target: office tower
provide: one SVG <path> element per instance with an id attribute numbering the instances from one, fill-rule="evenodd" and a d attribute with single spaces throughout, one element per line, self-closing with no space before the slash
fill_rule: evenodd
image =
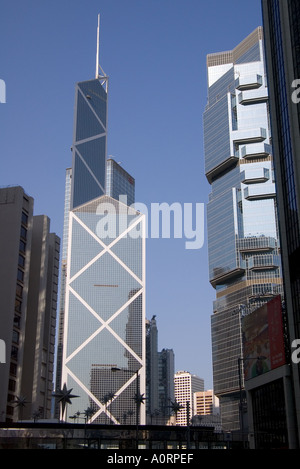
<path id="1" fill-rule="evenodd" d="M 75 101 L 72 152 L 72 167 L 66 170 L 63 242 L 61 274 L 60 311 L 59 322 L 59 330 L 57 354 L 56 391 L 61 387 L 63 342 L 65 307 L 65 283 L 67 267 L 68 234 L 69 228 L 69 214 L 70 210 L 95 198 L 105 194 L 106 178 L 106 156 L 107 134 L 107 102 L 108 78 L 99 65 L 99 53 L 97 49 L 96 64 L 96 74 L 95 79 L 79 82 L 75 86 Z M 56 417 L 59 411 L 56 406 Z M 98 21 L 98 35 L 99 33 L 99 19 Z"/>
<path id="2" fill-rule="evenodd" d="M 62 244 L 61 266 L 60 285 L 59 314 L 59 318 L 57 339 L 56 377 L 55 388 L 57 392 L 61 388 L 62 372 L 63 337 L 64 335 L 65 306 L 66 277 L 67 275 L 67 253 L 68 243 L 69 221 L 71 190 L 72 168 L 67 168 L 65 180 L 65 192 L 64 215 L 63 235 Z M 54 411 L 54 416 L 59 419 L 59 406 L 57 402 Z"/>
<path id="3" fill-rule="evenodd" d="M 158 388 L 159 384 L 158 367 L 158 332 L 156 320 L 156 316 L 153 316 L 151 319 L 146 321 L 146 395 L 147 399 L 146 402 L 147 416 L 150 423 L 153 421 L 153 416 L 157 416 L 159 409 L 159 403 Z"/>
<path id="4" fill-rule="evenodd" d="M 299 60 L 300 38 L 300 6 L 297 0 L 288 0 L 284 2 L 276 0 L 262 0 L 262 6 L 266 56 L 270 102 L 270 112 L 275 172 L 275 177 L 277 185 L 277 194 L 281 248 L 284 278 L 285 302 L 288 324 L 290 353 L 294 352 L 293 341 L 300 338 L 300 275 L 299 271 L 300 259 L 300 232 L 299 228 L 300 176 L 299 153 L 300 149 L 299 136 L 300 113 L 299 94 L 300 65 Z M 296 428 L 294 432 L 299 448 L 300 428 L 300 389 L 299 364 L 292 360 L 291 365 L 295 408 Z"/>
<path id="5" fill-rule="evenodd" d="M 185 371 L 177 371 L 174 376 L 174 391 L 175 399 L 182 407 L 179 411 L 176 416 L 176 425 L 187 425 L 190 421 L 193 416 L 196 412 L 194 405 L 194 392 L 204 391 L 204 380 L 197 376 Z"/>
<path id="6" fill-rule="evenodd" d="M 168 422 L 171 416 L 172 412 L 171 403 L 174 402 L 175 397 L 174 394 L 174 386 L 175 360 L 174 351 L 171 349 L 162 349 L 158 354 L 158 387 L 159 411 L 164 423 Z"/>
<path id="7" fill-rule="evenodd" d="M 0 322 L 1 340 L 4 340 L 6 349 L 6 363 L 0 365 L 0 421 L 12 421 L 17 420 L 17 413 L 13 416 L 16 408 L 13 402 L 21 393 L 22 367 L 24 350 L 22 345 L 25 339 L 25 332 L 30 259 L 34 201 L 24 191 L 21 187 L 0 189 L 1 242 L 0 247 L 1 251 L 0 287 L 1 309 Z"/>
<path id="8" fill-rule="evenodd" d="M 107 114 L 107 102 L 108 78 L 103 72 L 100 76 L 97 72 L 95 79 L 85 81 L 77 83 L 75 87 L 75 100 L 74 127 L 72 153 L 71 205 L 72 209 L 105 194 L 106 178 Z"/>
<path id="9" fill-rule="evenodd" d="M 10 187 L 0 190 L 1 251 L 0 286 L 1 309 L 0 322 L 1 339 L 6 345 L 6 362 L 0 365 L 0 421 L 15 421 L 22 418 L 32 419 L 33 415 L 45 418 L 50 418 L 51 395 L 53 386 L 53 367 L 59 256 L 60 242 L 58 237 L 49 231 L 50 220 L 45 216 L 33 216 L 34 199 L 26 194 L 21 187 Z"/>
<path id="10" fill-rule="evenodd" d="M 65 298 L 66 281 L 67 269 L 67 255 L 68 243 L 69 221 L 69 215 L 71 204 L 71 194 L 72 172 L 72 168 L 67 168 L 65 180 L 65 195 L 64 216 L 63 237 L 62 256 L 61 263 L 60 308 L 58 334 L 56 380 L 56 390 L 59 390 L 61 383 L 62 363 L 64 322 Z M 132 205 L 135 201 L 135 181 L 133 177 L 111 158 L 108 158 L 106 165 L 106 195 L 116 199 L 127 203 L 127 205 Z M 59 416 L 59 406 L 56 406 L 55 414 L 58 419 Z"/>
<path id="11" fill-rule="evenodd" d="M 66 265 L 65 302 L 63 310 L 62 369 L 59 387 L 70 389 L 77 396 L 61 418 L 67 419 L 79 411 L 83 414 L 88 407 L 94 412 L 88 422 L 103 423 L 123 423 L 126 417 L 137 414 L 141 423 L 145 422 L 145 405 L 135 405 L 134 396 L 145 393 L 145 216 L 106 194 L 107 85 L 109 80 L 100 67 L 97 56 L 96 79 L 76 84 L 75 99 L 75 116 L 72 166 L 71 170 L 70 207 L 68 222 L 68 241 Z"/>
<path id="12" fill-rule="evenodd" d="M 219 400 L 214 394 L 213 390 L 206 390 L 208 391 L 198 392 L 194 393 L 194 398 L 195 414 L 192 418 L 192 424 L 194 425 L 212 427 L 214 428 L 214 432 L 222 432 L 221 418 L 219 412 Z"/>
<path id="13" fill-rule="evenodd" d="M 133 177 L 118 163 L 112 158 L 108 158 L 107 163 L 106 194 L 114 199 L 123 201 L 126 205 L 130 206 L 134 204 L 135 200 L 135 181 Z M 121 195 L 124 199 L 119 199 Z"/>
<path id="14" fill-rule="evenodd" d="M 22 379 L 21 394 L 27 397 L 28 403 L 23 412 L 23 418 L 31 419 L 32 417 L 49 419 L 51 416 L 52 396 L 54 380 L 54 363 L 57 307 L 59 260 L 60 248 L 60 240 L 56 234 L 50 232 L 50 220 L 46 215 L 33 216 L 29 283 L 28 290 L 24 351 L 22 371 Z"/>
<path id="15" fill-rule="evenodd" d="M 125 413 L 136 411 L 133 398 L 138 385 L 140 394 L 144 394 L 145 353 L 144 332 L 145 328 L 144 279 L 144 233 L 145 217 L 112 198 L 103 196 L 70 211 L 69 246 L 67 264 L 66 304 L 62 383 L 66 383 L 68 389 L 73 389 L 73 393 L 79 396 L 68 408 L 68 417 L 79 410 L 83 413 L 87 407 L 92 407 L 94 411 L 91 421 L 99 423 L 121 423 Z M 108 393 L 112 396 L 108 406 L 104 399 Z M 144 406 L 141 406 L 141 422 L 144 422 Z M 98 389 L 94 382 L 97 374 L 99 384 Z"/>
<path id="16" fill-rule="evenodd" d="M 209 390 L 205 391 L 196 392 L 194 396 L 195 404 L 194 402 L 195 413 L 197 415 L 210 415 L 214 414 L 218 412 L 218 399 L 214 394 L 213 390 Z"/>
<path id="17" fill-rule="evenodd" d="M 204 132 L 205 172 L 211 187 L 207 211 L 209 266 L 209 279 L 216 292 L 211 321 L 214 392 L 219 399 L 223 426 L 226 431 L 240 429 L 240 390 L 238 360 L 242 358 L 242 347 L 241 324 L 243 316 L 256 309 L 276 295 L 282 293 L 282 279 L 278 232 L 276 197 L 269 120 L 268 90 L 266 80 L 263 39 L 263 31 L 260 26 L 231 51 L 209 54 L 207 58 L 208 99 L 204 114 Z"/>
<path id="18" fill-rule="evenodd" d="M 172 413 L 171 403 L 174 402 L 174 352 L 170 349 L 164 349 L 158 352 L 158 331 L 156 318 L 155 314 L 151 319 L 146 321 L 146 402 L 147 422 L 150 424 L 167 424 Z"/>

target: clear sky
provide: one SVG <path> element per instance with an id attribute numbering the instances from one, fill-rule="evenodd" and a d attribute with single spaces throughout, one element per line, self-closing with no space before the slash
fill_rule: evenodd
<path id="1" fill-rule="evenodd" d="M 51 220 L 51 229 L 62 238 L 65 171 L 71 164 L 71 151 L 73 127 L 74 87 L 76 82 L 95 78 L 97 15 L 101 14 L 100 35 L 100 64 L 109 78 L 108 151 L 136 179 L 136 200 L 149 206 L 154 203 L 204 204 L 205 212 L 210 188 L 204 174 L 204 163 L 202 118 L 207 96 L 206 54 L 232 49 L 258 26 L 262 25 L 260 0 L 91 0 L 87 1 L 71 0 L 12 0 L 0 3 L 0 78 L 6 82 L 6 104 L 0 104 L 0 186 L 21 185 L 35 200 L 35 214 L 47 214 Z M 175 351 L 175 370 L 185 370 L 204 378 L 206 390 L 213 386 L 212 373 L 210 320 L 215 293 L 208 280 L 208 263 L 206 227 L 205 223 L 204 246 L 197 250 L 185 249 L 185 239 L 147 239 L 147 317 L 157 316 L 160 349 L 171 348 Z"/>

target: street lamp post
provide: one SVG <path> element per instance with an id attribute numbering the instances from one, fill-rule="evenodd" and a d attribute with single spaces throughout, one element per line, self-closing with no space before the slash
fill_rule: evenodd
<path id="1" fill-rule="evenodd" d="M 240 420 L 242 435 L 242 444 L 244 448 L 244 427 L 243 408 L 243 395 L 242 382 L 242 378 L 241 363 L 243 363 L 247 361 L 248 360 L 257 360 L 258 362 L 265 359 L 267 357 L 263 356 L 248 356 L 244 358 L 242 357 L 238 357 L 238 366 L 239 382 L 240 402 Z"/>

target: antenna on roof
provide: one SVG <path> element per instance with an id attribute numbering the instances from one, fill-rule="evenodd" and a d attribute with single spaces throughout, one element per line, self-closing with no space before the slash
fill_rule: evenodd
<path id="1" fill-rule="evenodd" d="M 108 78 L 107 76 L 101 67 L 99 61 L 99 53 L 100 45 L 99 47 L 100 41 L 100 14 L 98 14 L 97 36 L 97 40 L 96 57 L 96 69 L 95 78 L 101 80 L 101 84 L 103 85 L 105 84 L 106 91 L 107 91 L 108 85 Z M 101 73 L 98 72 L 100 71 Z"/>
<path id="2" fill-rule="evenodd" d="M 98 14 L 98 18 L 97 35 L 97 41 L 96 58 L 96 73 L 95 77 L 98 78 L 99 70 L 99 41 L 100 23 L 100 14 Z"/>

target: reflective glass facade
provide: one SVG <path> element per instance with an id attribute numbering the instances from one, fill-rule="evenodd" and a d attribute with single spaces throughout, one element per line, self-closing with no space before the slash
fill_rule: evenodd
<path id="1" fill-rule="evenodd" d="M 110 157 L 107 161 L 107 169 L 106 190 L 106 194 L 111 197 L 117 200 L 121 200 L 119 196 L 126 196 L 126 205 L 131 206 L 135 201 L 135 181 L 133 177 L 119 164 Z"/>
<path id="2" fill-rule="evenodd" d="M 136 423 L 138 414 L 140 423 L 145 423 L 145 405 L 136 406 L 134 396 L 145 393 L 145 345 L 144 341 L 145 321 L 145 249 L 144 216 L 127 205 L 134 202 L 134 180 L 120 167 L 112 170 L 106 159 L 107 145 L 107 75 L 95 79 L 76 83 L 73 143 L 72 148 L 72 166 L 67 172 L 66 185 L 60 316 L 56 392 L 61 391 L 65 386 L 76 396 L 60 418 L 70 421 L 75 414 L 79 423 L 87 409 L 92 411 L 88 418 L 88 423 Z M 129 196 L 127 200 L 118 201 L 121 195 Z M 130 181 L 130 187 L 123 183 Z"/>
<path id="3" fill-rule="evenodd" d="M 107 92 L 98 79 L 94 79 L 85 82 L 81 82 L 76 85 L 75 98 L 75 109 L 73 147 L 72 180 L 72 187 L 71 208 L 74 208 L 91 200 L 105 194 L 105 188 L 106 178 L 105 174 L 106 162 L 106 150 L 107 132 L 106 128 L 107 114 Z"/>
<path id="4" fill-rule="evenodd" d="M 282 293 L 282 276 L 279 249 L 276 196 L 269 119 L 268 92 L 265 69 L 262 28 L 258 28 L 233 50 L 207 56 L 208 100 L 204 115 L 204 139 L 206 176 L 211 186 L 207 215 L 209 262 L 209 275 L 211 284 L 216 290 L 216 300 L 214 304 L 212 320 L 212 335 L 214 391 L 219 398 L 224 428 L 235 430 L 239 428 L 238 395 L 239 388 L 238 359 L 242 357 L 241 324 L 242 316 L 255 309 L 278 293 Z"/>
<path id="5" fill-rule="evenodd" d="M 133 398 L 138 389 L 141 394 L 145 394 L 145 346 L 144 342 L 145 316 L 144 239 L 144 216 L 119 202 L 107 196 L 103 196 L 79 207 L 70 212 L 69 235 L 69 243 L 67 267 L 66 303 L 63 368 L 62 382 L 76 395 L 80 396 L 72 401 L 72 405 L 68 407 L 68 416 L 73 415 L 79 410 L 83 413 L 90 406 L 93 410 L 93 415 L 89 421 L 97 423 L 125 423 L 135 423 L 136 406 Z M 141 406 L 140 421 L 144 422 L 145 406 Z M 111 369 L 118 368 L 118 372 Z"/>

